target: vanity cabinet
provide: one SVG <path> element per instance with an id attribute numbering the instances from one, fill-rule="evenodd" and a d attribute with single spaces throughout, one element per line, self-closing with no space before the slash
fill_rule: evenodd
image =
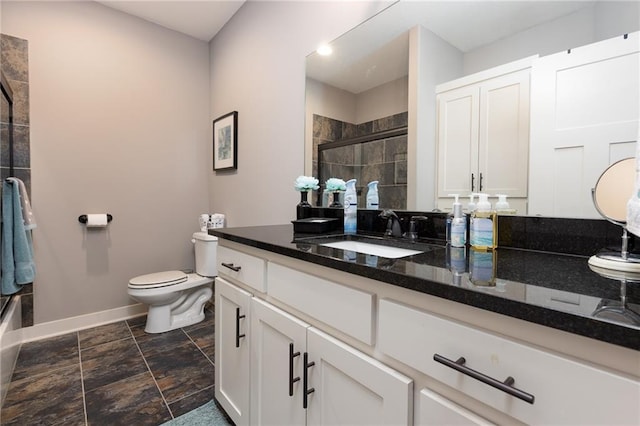
<path id="1" fill-rule="evenodd" d="M 638 419 L 638 400 L 640 393 L 638 382 L 585 364 L 468 326 L 392 300 L 381 300 L 379 306 L 379 350 L 424 373 L 527 424 L 628 424 L 630 419 Z M 503 384 L 509 377 L 511 382 L 505 389 L 494 388 L 491 382 Z"/>
<path id="2" fill-rule="evenodd" d="M 216 278 L 216 361 L 215 397 L 236 424 L 277 424 L 282 425 L 363 424 L 411 425 L 412 416 L 413 381 L 377 360 L 328 334 L 265 300 L 270 295 L 257 292 L 250 293 L 246 283 L 230 276 L 240 271 L 220 270 L 221 277 Z M 364 339 L 370 338 L 372 322 L 372 295 L 296 271 L 271 262 L 266 262 L 268 273 L 267 287 L 294 305 L 306 305 L 305 298 L 327 309 L 316 313 L 323 319 Z M 329 297 L 333 295 L 344 299 L 345 310 L 351 302 L 362 309 L 360 315 L 356 314 L 351 323 L 346 317 L 342 328 L 335 318 L 340 316 L 340 308 L 332 311 L 330 306 L 324 306 L 322 297 L 313 298 L 304 284 L 309 282 L 321 285 Z M 298 285 L 303 298 L 282 295 L 283 286 L 277 284 L 285 279 L 289 285 Z M 224 249 L 235 267 L 242 266 L 234 249 Z M 260 259 L 243 253 L 245 264 L 258 264 Z M 352 328 L 352 323 L 359 323 L 358 316 L 370 329 L 361 336 L 361 325 Z M 317 311 L 309 307 L 311 315 Z"/>
<path id="3" fill-rule="evenodd" d="M 530 70 L 533 59 L 529 58 L 439 85 L 437 89 L 437 156 L 438 160 L 437 186 L 438 208 L 451 209 L 452 198 L 448 195 L 454 193 L 465 196 L 471 193 L 505 194 L 509 196 L 512 208 L 516 208 L 519 213 L 525 213 L 528 179 L 529 119 Z"/>
<path id="4" fill-rule="evenodd" d="M 628 357 L 627 350 L 536 325 L 418 292 L 252 247 L 246 246 L 245 256 L 263 272 L 265 293 L 255 290 L 254 285 L 233 277 L 238 271 L 221 269 L 216 280 L 216 361 L 215 396 L 236 424 L 308 424 L 473 425 L 526 423 L 531 424 L 640 424 L 640 385 L 637 374 L 625 366 L 625 373 L 615 369 L 619 359 Z M 244 245 L 220 239 L 227 254 L 242 253 Z M 600 353 L 598 363 L 586 360 L 594 352 Z M 558 348 L 559 341 L 571 347 L 570 353 Z"/>
<path id="5" fill-rule="evenodd" d="M 412 380 L 359 351 L 262 300 L 255 297 L 252 301 L 251 352 L 251 424 L 308 425 L 337 424 L 356 424 L 409 425 L 411 417 Z"/>

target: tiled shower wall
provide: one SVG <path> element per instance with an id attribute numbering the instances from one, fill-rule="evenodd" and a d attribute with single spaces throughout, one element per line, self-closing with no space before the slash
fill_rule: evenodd
<path id="1" fill-rule="evenodd" d="M 14 176 L 23 180 L 30 195 L 31 192 L 30 139 L 29 97 L 28 41 L 8 35 L 0 34 L 0 65 L 10 85 L 13 92 L 14 107 L 13 112 L 14 128 Z M 8 114 L 3 110 L 0 116 L 0 130 L 1 134 L 0 141 L 0 175 L 3 180 L 10 175 L 9 162 L 8 123 Z M 23 327 L 33 325 L 33 287 L 30 283 L 20 291 L 22 304 Z M 37 239 L 37 227 L 34 231 L 34 239 Z"/>
<path id="2" fill-rule="evenodd" d="M 365 207 L 367 182 L 378 180 L 380 208 L 406 209 L 407 197 L 407 139 L 406 135 L 360 143 L 323 151 L 320 170 L 318 163 L 318 146 L 325 143 L 369 135 L 407 125 L 407 113 L 406 112 L 356 125 L 317 115 L 313 116 L 313 175 L 319 177 L 322 185 L 330 176 L 347 180 L 356 177 L 359 197 L 358 206 Z"/>

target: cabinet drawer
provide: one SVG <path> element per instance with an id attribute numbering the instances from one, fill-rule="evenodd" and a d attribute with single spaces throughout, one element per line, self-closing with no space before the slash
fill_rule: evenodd
<path id="1" fill-rule="evenodd" d="M 449 320 L 428 313 L 390 300 L 381 300 L 379 304 L 378 348 L 384 353 L 523 422 L 545 424 L 640 424 L 640 411 L 637 404 L 640 399 L 640 385 L 638 381 L 618 375 Z M 443 364 L 434 360 L 435 353 L 454 362 L 463 356 L 465 360 L 464 366 L 502 382 L 510 376 L 515 380 L 512 386 L 534 396 L 533 404 L 528 403 Z"/>
<path id="2" fill-rule="evenodd" d="M 369 345 L 373 344 L 373 313 L 374 295 L 270 262 L 268 268 L 269 295 L 296 309 Z"/>
<path id="3" fill-rule="evenodd" d="M 493 424 L 440 395 L 425 388 L 421 390 L 418 400 L 419 407 L 416 411 L 416 418 L 414 422 L 414 426 L 445 425 L 454 425 L 458 426 L 467 425 L 478 425 L 489 426 Z"/>
<path id="4" fill-rule="evenodd" d="M 239 281 L 260 292 L 266 292 L 266 260 L 222 246 L 218 246 L 217 257 L 218 269 L 218 273 L 222 276 L 230 278 Z"/>

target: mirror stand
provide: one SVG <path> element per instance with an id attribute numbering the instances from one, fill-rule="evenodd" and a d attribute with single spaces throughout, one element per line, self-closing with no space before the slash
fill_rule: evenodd
<path id="1" fill-rule="evenodd" d="M 592 314 L 594 317 L 598 317 L 602 319 L 609 319 L 618 322 L 628 323 L 635 326 L 640 325 L 640 314 L 631 308 L 627 303 L 627 298 L 626 293 L 627 287 L 627 283 L 640 283 L 640 274 L 629 272 L 625 272 L 613 271 L 609 269 L 604 269 L 590 264 L 590 269 L 605 278 L 620 281 L 620 301 L 602 299 L 596 309 Z"/>
<path id="2" fill-rule="evenodd" d="M 629 252 L 628 250 L 629 236 L 626 226 L 626 222 L 614 219 L 609 215 L 602 211 L 597 200 L 596 192 L 596 188 L 592 188 L 591 193 L 593 202 L 596 209 L 601 216 L 610 222 L 619 226 L 622 228 L 621 247 L 620 252 L 608 249 L 604 249 L 591 257 L 588 262 L 590 266 L 611 270 L 631 272 L 640 272 L 640 256 Z M 615 164 L 603 173 L 604 177 Z M 601 178 L 596 186 L 604 179 Z"/>

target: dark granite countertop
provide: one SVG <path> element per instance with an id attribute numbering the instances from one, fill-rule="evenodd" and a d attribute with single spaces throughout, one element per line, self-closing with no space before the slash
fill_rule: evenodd
<path id="1" fill-rule="evenodd" d="M 326 247 L 318 244 L 318 235 L 294 234 L 292 224 L 249 227 L 212 229 L 210 233 L 225 239 L 290 257 L 362 276 L 534 323 L 640 351 L 640 282 L 627 282 L 603 277 L 590 269 L 587 256 L 568 255 L 500 247 L 493 252 L 479 252 L 469 249 L 451 249 L 438 241 L 420 240 L 410 247 L 425 252 L 400 259 L 390 259 Z M 397 246 L 407 245 L 407 241 L 390 241 Z M 331 236 L 320 236 L 330 241 Z"/>

